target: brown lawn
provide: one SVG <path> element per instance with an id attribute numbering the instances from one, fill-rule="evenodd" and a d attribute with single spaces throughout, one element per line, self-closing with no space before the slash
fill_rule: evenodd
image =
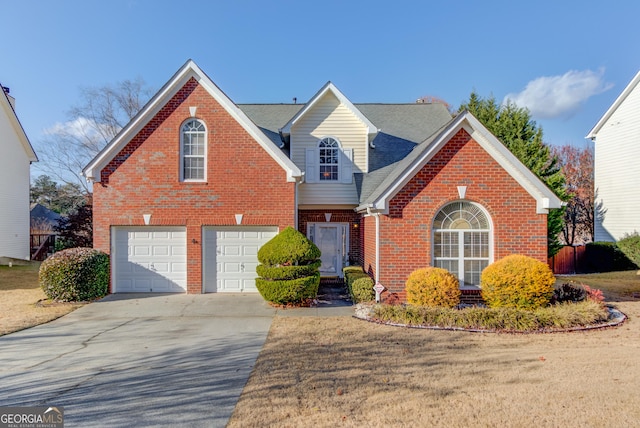
<path id="1" fill-rule="evenodd" d="M 0 266 L 0 335 L 11 333 L 56 319 L 74 310 L 83 304 L 61 303 L 48 302 L 45 295 L 38 285 L 38 263 L 26 266 Z"/>
<path id="2" fill-rule="evenodd" d="M 229 427 L 409 427 L 424 426 L 471 427 L 602 427 L 609 426 L 640 427 L 640 277 L 633 271 L 568 278 L 604 290 L 608 299 L 629 316 L 629 320 L 619 327 L 585 332 L 517 335 L 505 334 L 485 334 L 400 328 L 374 324 L 352 318 L 275 318 L 267 340 L 230 421 Z M 77 305 L 37 305 L 45 297 L 37 283 L 37 266 L 0 266 L 0 335 L 49 321 L 72 311 Z"/>
<path id="3" fill-rule="evenodd" d="M 640 426 L 640 299 L 633 297 L 640 289 L 640 277 L 631 273 L 617 273 L 609 286 L 610 274 L 599 277 L 590 276 L 582 281 L 596 288 L 604 284 L 607 296 L 615 296 L 616 306 L 629 316 L 629 320 L 619 327 L 585 332 L 517 335 L 505 334 L 485 334 L 400 328 L 374 324 L 351 318 L 295 318 L 275 317 L 267 340 L 231 419 L 228 427 L 415 427 L 419 426 L 466 427 L 570 427 Z"/>

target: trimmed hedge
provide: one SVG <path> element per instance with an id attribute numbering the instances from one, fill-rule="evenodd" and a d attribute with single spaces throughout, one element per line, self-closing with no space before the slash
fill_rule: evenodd
<path id="1" fill-rule="evenodd" d="M 598 241 L 586 244 L 586 257 L 584 270 L 589 273 L 631 270 L 639 268 L 624 253 L 615 242 Z"/>
<path id="2" fill-rule="evenodd" d="M 264 299 L 270 302 L 278 304 L 299 304 L 316 297 L 320 281 L 320 274 L 318 270 L 321 264 L 319 258 L 321 254 L 319 249 L 301 233 L 291 227 L 287 227 L 281 232 L 261 247 L 258 253 L 258 259 L 261 264 L 257 266 L 256 271 L 260 278 L 256 278 L 256 287 Z"/>
<path id="3" fill-rule="evenodd" d="M 452 274 L 445 269 L 436 267 L 428 267 L 415 270 L 409 276 L 406 282 L 405 287 L 407 298 L 407 302 L 414 305 L 424 306 L 453 308 L 459 304 L 461 293 L 459 285 L 459 280 Z"/>
<path id="4" fill-rule="evenodd" d="M 314 275 L 318 270 L 321 264 L 320 260 L 308 265 L 288 266 L 280 266 L 274 267 L 261 264 L 256 267 L 256 271 L 259 276 L 264 279 L 274 280 L 295 279 Z"/>
<path id="5" fill-rule="evenodd" d="M 256 285 L 262 296 L 267 301 L 279 304 L 298 303 L 304 302 L 307 299 L 316 298 L 320 281 L 320 276 L 319 272 L 314 275 L 290 280 L 269 280 L 261 278 L 256 278 Z"/>
<path id="6" fill-rule="evenodd" d="M 637 231 L 632 234 L 625 234 L 623 238 L 617 242 L 617 246 L 626 257 L 638 267 L 640 267 L 640 236 Z"/>
<path id="7" fill-rule="evenodd" d="M 371 301 L 375 299 L 375 293 L 373 290 L 373 281 L 368 274 L 364 272 L 362 267 L 353 265 L 345 267 L 343 269 L 344 278 L 347 289 L 353 302 L 356 303 L 367 301 Z M 367 292 L 366 288 L 369 283 L 365 279 L 370 279 L 370 288 Z M 360 281 L 357 285 L 354 283 Z"/>
<path id="8" fill-rule="evenodd" d="M 525 309 L 536 309 L 548 305 L 553 294 L 555 281 L 555 277 L 547 264 L 527 256 L 521 255 L 510 255 L 493 263 L 483 270 L 481 277 L 481 294 L 483 299 L 489 307 L 497 308 L 501 307 Z"/>
<path id="9" fill-rule="evenodd" d="M 352 285 L 349 289 L 350 294 L 351 298 L 354 303 L 367 302 L 373 301 L 375 298 L 375 291 L 373 290 L 374 282 L 368 275 L 365 277 L 361 277 L 352 282 Z"/>
<path id="10" fill-rule="evenodd" d="M 39 272 L 39 283 L 46 296 L 52 300 L 65 302 L 74 301 L 87 301 L 102 297 L 107 294 L 109 281 L 109 257 L 106 253 L 90 248 L 77 247 L 56 252 L 41 264 Z"/>
<path id="11" fill-rule="evenodd" d="M 320 258 L 321 253 L 318 247 L 300 232 L 291 227 L 287 227 L 277 235 L 261 247 L 258 252 L 258 260 L 263 264 L 269 266 L 281 266 L 300 265 L 307 264 Z"/>

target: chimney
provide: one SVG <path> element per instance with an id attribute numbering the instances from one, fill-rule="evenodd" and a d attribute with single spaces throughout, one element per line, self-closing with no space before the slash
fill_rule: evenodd
<path id="1" fill-rule="evenodd" d="M 8 99 L 10 104 L 15 111 L 15 98 L 10 95 L 10 89 L 9 87 L 5 87 L 0 84 L 0 88 L 1 86 Z"/>

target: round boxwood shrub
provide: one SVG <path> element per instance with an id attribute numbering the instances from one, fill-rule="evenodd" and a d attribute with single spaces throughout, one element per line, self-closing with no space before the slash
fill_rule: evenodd
<path id="1" fill-rule="evenodd" d="M 272 303 L 283 304 L 301 303 L 316 297 L 320 281 L 320 275 L 318 269 L 321 263 L 319 259 L 321 253 L 317 246 L 295 229 L 288 227 L 262 246 L 258 252 L 258 259 L 261 264 L 257 267 L 256 272 L 260 277 L 256 279 L 256 287 L 264 299 Z"/>
<path id="2" fill-rule="evenodd" d="M 414 305 L 438 307 L 454 307 L 460 303 L 461 292 L 459 286 L 459 280 L 452 274 L 445 269 L 434 267 L 428 267 L 414 270 L 409 276 L 406 282 L 405 287 L 407 298 L 407 302 Z"/>
<path id="3" fill-rule="evenodd" d="M 300 278 L 285 280 L 269 280 L 261 278 L 256 278 L 256 285 L 260 293 L 264 299 L 270 302 L 278 304 L 287 304 L 303 302 L 308 299 L 316 298 L 320 280 L 320 274 L 318 271 L 315 275 Z"/>
<path id="4" fill-rule="evenodd" d="M 87 301 L 101 297 L 107 294 L 109 279 L 109 257 L 106 253 L 90 248 L 77 247 L 60 251 L 47 258 L 41 265 L 39 271 L 39 285 L 49 299 L 66 302 L 73 301 Z"/>
<path id="5" fill-rule="evenodd" d="M 285 266 L 310 264 L 320 258 L 321 253 L 318 247 L 300 232 L 291 227 L 287 227 L 277 235 L 261 247 L 258 252 L 258 259 L 260 263 L 269 266 Z"/>
<path id="6" fill-rule="evenodd" d="M 374 282 L 368 275 L 367 276 L 361 277 L 353 281 L 349 289 L 353 303 L 368 302 L 375 300 L 375 291 L 373 290 Z"/>
<path id="7" fill-rule="evenodd" d="M 481 295 L 488 307 L 506 307 L 526 309 L 534 309 L 547 306 L 553 294 L 555 281 L 555 277 L 547 264 L 527 256 L 521 255 L 511 255 L 499 260 L 485 268 L 481 275 Z"/>
<path id="8" fill-rule="evenodd" d="M 302 278 L 303 277 L 312 276 L 316 274 L 321 264 L 321 261 L 317 261 L 307 265 L 287 266 L 278 266 L 274 267 L 261 264 L 256 267 L 256 272 L 261 278 L 273 280 L 290 279 Z"/>

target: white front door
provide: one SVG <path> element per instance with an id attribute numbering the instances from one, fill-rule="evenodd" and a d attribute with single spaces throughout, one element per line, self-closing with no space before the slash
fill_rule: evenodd
<path id="1" fill-rule="evenodd" d="M 320 272 L 321 276 L 343 276 L 342 269 L 345 262 L 344 258 L 348 252 L 347 245 L 348 241 L 347 236 L 348 228 L 348 224 L 338 223 L 309 223 L 307 226 L 307 233 L 310 240 L 316 244 L 321 252 L 321 261 Z"/>

